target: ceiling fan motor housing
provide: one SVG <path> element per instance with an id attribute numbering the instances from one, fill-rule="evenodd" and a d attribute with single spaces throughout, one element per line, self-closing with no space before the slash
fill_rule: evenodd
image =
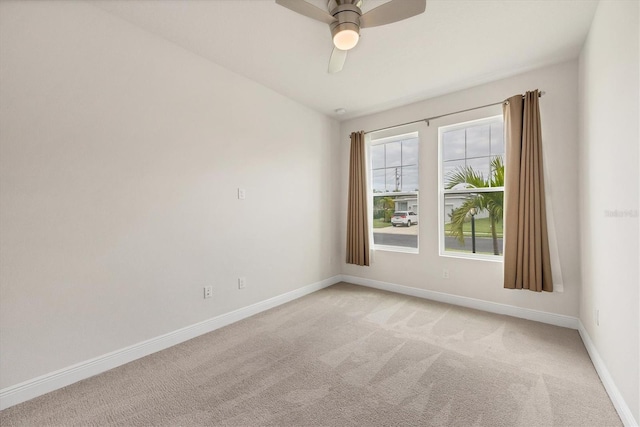
<path id="1" fill-rule="evenodd" d="M 349 3 L 345 3 L 339 5 L 332 10 L 331 13 L 337 20 L 333 23 L 330 26 L 332 37 L 335 37 L 337 33 L 346 30 L 352 30 L 359 34 L 360 28 L 360 22 L 361 10 L 355 5 Z"/>
<path id="2" fill-rule="evenodd" d="M 337 6 L 345 4 L 351 4 L 356 6 L 361 9 L 362 8 L 363 0 L 328 0 L 327 4 L 327 8 L 329 12 L 332 12 Z"/>

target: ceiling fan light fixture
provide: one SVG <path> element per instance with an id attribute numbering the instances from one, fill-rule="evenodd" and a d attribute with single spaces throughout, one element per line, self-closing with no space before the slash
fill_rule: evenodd
<path id="1" fill-rule="evenodd" d="M 328 73 L 335 73 L 342 70 L 348 51 L 358 45 L 360 29 L 385 25 L 404 20 L 423 13 L 426 7 L 426 0 L 390 0 L 362 14 L 361 6 L 364 0 L 328 0 L 327 6 L 328 12 L 316 6 L 305 0 L 274 0 L 280 5 L 300 14 L 329 25 L 334 46 L 329 62 Z"/>
<path id="2" fill-rule="evenodd" d="M 355 47 L 359 40 L 359 30 L 358 26 L 352 23 L 344 23 L 337 26 L 334 31 L 333 40 L 334 45 L 337 49 L 344 50 L 349 50 Z"/>

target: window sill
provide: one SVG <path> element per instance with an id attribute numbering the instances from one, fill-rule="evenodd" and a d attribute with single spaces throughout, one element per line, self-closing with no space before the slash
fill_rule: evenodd
<path id="1" fill-rule="evenodd" d="M 450 252 L 440 252 L 440 256 L 444 257 L 462 259 L 472 260 L 476 260 L 503 263 L 503 256 L 475 254 L 469 254 Z"/>
<path id="2" fill-rule="evenodd" d="M 419 254 L 419 249 L 417 248 L 413 248 L 398 246 L 378 245 L 374 245 L 373 248 L 374 252 L 375 251 L 396 252 L 401 253 L 415 254 Z"/>

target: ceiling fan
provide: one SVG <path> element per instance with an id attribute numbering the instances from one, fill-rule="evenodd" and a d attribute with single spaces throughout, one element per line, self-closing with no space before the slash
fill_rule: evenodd
<path id="1" fill-rule="evenodd" d="M 359 40 L 361 28 L 380 26 L 399 21 L 424 13 L 426 6 L 426 0 L 391 0 L 363 14 L 360 8 L 364 0 L 329 0 L 327 6 L 328 12 L 321 9 L 303 0 L 276 0 L 276 3 L 293 11 L 311 18 L 328 24 L 333 38 L 334 48 L 330 58 L 328 72 L 333 73 L 341 71 L 347 56 L 347 51 L 355 47 Z"/>

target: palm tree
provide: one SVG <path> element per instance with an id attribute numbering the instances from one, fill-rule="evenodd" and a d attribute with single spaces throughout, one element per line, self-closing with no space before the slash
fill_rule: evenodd
<path id="1" fill-rule="evenodd" d="M 502 220 L 504 203 L 503 204 L 504 196 L 502 191 L 496 192 L 481 192 L 468 195 L 462 205 L 455 209 L 450 214 L 451 223 L 449 234 L 457 238 L 464 245 L 463 227 L 472 209 L 476 212 L 487 211 L 490 220 L 494 254 L 499 255 L 498 239 L 496 227 L 497 223 Z M 450 189 L 457 185 L 463 185 L 467 188 L 504 187 L 504 165 L 502 157 L 495 157 L 491 162 L 491 174 L 487 179 L 480 173 L 476 171 L 470 166 L 460 167 L 449 174 L 446 184 L 446 188 Z"/>
<path id="2" fill-rule="evenodd" d="M 386 196 L 382 197 L 374 197 L 374 208 L 378 210 L 382 210 L 384 214 L 383 217 L 383 222 L 390 222 L 390 219 L 393 214 L 395 207 L 395 200 L 391 197 Z"/>

